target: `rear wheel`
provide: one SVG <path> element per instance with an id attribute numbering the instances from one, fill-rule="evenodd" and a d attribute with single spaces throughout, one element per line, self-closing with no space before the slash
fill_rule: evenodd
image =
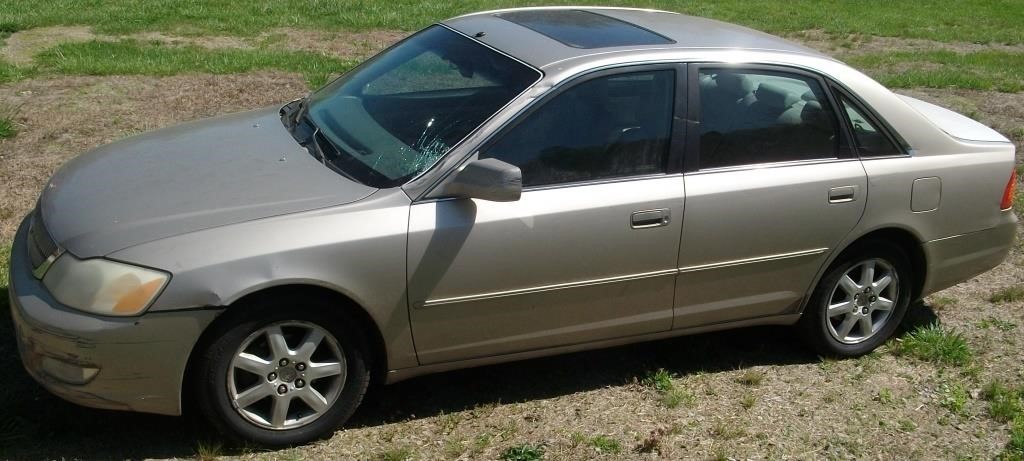
<path id="1" fill-rule="evenodd" d="M 361 401 L 369 382 L 368 350 L 364 338 L 354 322 L 337 312 L 337 307 L 318 298 L 300 295 L 270 297 L 230 310 L 198 362 L 195 384 L 201 412 L 222 432 L 233 439 L 271 446 L 295 445 L 329 435 L 349 418 Z"/>
<path id="2" fill-rule="evenodd" d="M 911 281 L 910 266 L 906 255 L 898 246 L 882 241 L 864 242 L 845 252 L 829 269 L 816 288 L 799 324 L 802 335 L 819 353 L 832 356 L 858 356 L 872 351 L 891 337 L 903 319 L 910 301 Z"/>

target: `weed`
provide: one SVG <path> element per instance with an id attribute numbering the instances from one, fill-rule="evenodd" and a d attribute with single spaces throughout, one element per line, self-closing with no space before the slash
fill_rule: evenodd
<path id="1" fill-rule="evenodd" d="M 740 403 L 744 409 L 749 410 L 755 405 L 757 400 L 755 396 L 751 394 L 746 394 L 741 398 Z"/>
<path id="2" fill-rule="evenodd" d="M 442 413 L 439 417 L 438 421 L 442 434 L 448 435 L 455 430 L 463 418 L 458 414 L 446 414 Z"/>
<path id="3" fill-rule="evenodd" d="M 1024 300 L 1024 286 L 1020 285 L 1014 285 L 1016 286 L 1007 287 L 993 292 L 989 298 L 989 302 L 996 303 L 1014 302 Z"/>
<path id="4" fill-rule="evenodd" d="M 500 456 L 500 459 L 504 461 L 533 461 L 543 459 L 545 452 L 543 445 L 523 444 L 507 448 Z"/>
<path id="5" fill-rule="evenodd" d="M 1024 140 L 1024 127 L 1017 127 L 1009 130 L 1010 137 L 1015 138 L 1019 140 Z M 1020 176 L 1021 170 L 1019 165 L 1017 172 Z"/>
<path id="6" fill-rule="evenodd" d="M 716 421 L 711 429 L 711 435 L 716 438 L 722 440 L 730 440 L 745 436 L 747 431 L 741 426 L 722 420 Z"/>
<path id="7" fill-rule="evenodd" d="M 376 461 L 404 461 L 412 457 L 412 451 L 408 448 L 392 448 L 376 454 L 373 459 Z"/>
<path id="8" fill-rule="evenodd" d="M 945 310 L 952 307 L 955 307 L 958 303 L 957 299 L 952 297 L 938 295 L 936 296 L 932 296 L 928 298 L 930 302 L 930 307 L 937 311 Z"/>
<path id="9" fill-rule="evenodd" d="M 593 448 L 600 453 L 604 453 L 617 454 L 621 452 L 621 446 L 618 440 L 604 435 L 599 435 L 589 439 L 589 443 Z"/>
<path id="10" fill-rule="evenodd" d="M 688 390 L 684 389 L 672 389 L 662 394 L 662 401 L 667 408 L 675 408 L 681 405 L 688 407 L 690 407 L 694 405 L 696 401 L 696 396 Z"/>
<path id="11" fill-rule="evenodd" d="M 673 387 L 672 377 L 670 373 L 663 369 L 660 368 L 652 372 L 648 372 L 647 375 L 642 378 L 641 383 L 646 386 L 654 389 L 660 392 L 666 392 L 672 389 Z"/>
<path id="12" fill-rule="evenodd" d="M 1007 387 L 1000 382 L 994 381 L 985 386 L 982 393 L 982 397 L 989 402 L 989 413 L 992 418 L 1001 422 L 1010 422 L 1019 415 L 1024 414 L 1024 388 L 1020 389 L 1013 389 Z"/>
<path id="13" fill-rule="evenodd" d="M 223 455 L 223 446 L 220 442 L 198 441 L 195 450 L 195 458 L 199 461 L 212 461 Z"/>
<path id="14" fill-rule="evenodd" d="M 761 384 L 765 376 L 763 372 L 757 370 L 749 369 L 735 379 L 736 382 L 747 386 L 756 386 Z"/>
<path id="15" fill-rule="evenodd" d="M 912 421 L 908 419 L 901 419 L 898 423 L 898 427 L 900 431 L 908 433 L 917 430 L 917 424 Z"/>
<path id="16" fill-rule="evenodd" d="M 986 329 L 994 328 L 1004 332 L 1013 331 L 1017 325 L 1011 322 L 992 317 L 988 317 L 977 322 L 978 328 L 988 330 Z"/>
<path id="17" fill-rule="evenodd" d="M 0 139 L 12 138 L 18 133 L 14 123 L 14 119 L 17 114 L 18 109 L 14 107 L 4 105 L 0 105 Z"/>
<path id="18" fill-rule="evenodd" d="M 642 440 L 634 447 L 633 451 L 639 453 L 660 453 L 661 449 L 662 440 L 665 436 L 679 433 L 682 430 L 674 424 L 670 429 L 658 428 L 650 432 L 649 435 Z"/>
<path id="19" fill-rule="evenodd" d="M 967 391 L 961 384 L 956 383 L 952 384 L 943 384 L 940 390 L 941 396 L 940 405 L 956 415 L 962 416 L 966 416 L 966 406 L 969 396 Z"/>
<path id="20" fill-rule="evenodd" d="M 944 328 L 936 323 L 913 331 L 900 340 L 895 341 L 892 351 L 898 355 L 908 355 L 920 360 L 939 364 L 963 366 L 969 363 L 973 355 L 963 336 L 959 333 Z"/>
<path id="21" fill-rule="evenodd" d="M 471 451 L 472 454 L 480 454 L 489 446 L 491 441 L 493 437 L 490 433 L 484 433 L 479 435 L 474 439 Z"/>
<path id="22" fill-rule="evenodd" d="M 894 402 L 894 398 L 893 394 L 891 390 L 887 388 L 883 388 L 878 391 L 878 394 L 874 398 L 874 400 L 880 403 L 884 404 L 888 404 Z"/>

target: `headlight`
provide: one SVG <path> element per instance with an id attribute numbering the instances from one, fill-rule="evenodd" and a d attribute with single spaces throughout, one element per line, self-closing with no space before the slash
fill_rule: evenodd
<path id="1" fill-rule="evenodd" d="M 148 307 L 169 280 L 169 275 L 161 272 L 103 259 L 78 260 L 66 252 L 54 262 L 43 278 L 43 284 L 59 302 L 70 307 L 103 315 L 128 316 L 139 314 Z"/>

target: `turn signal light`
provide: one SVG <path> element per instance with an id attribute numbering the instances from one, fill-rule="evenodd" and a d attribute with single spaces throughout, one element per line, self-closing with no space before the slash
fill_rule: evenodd
<path id="1" fill-rule="evenodd" d="M 1009 180 L 1004 190 L 1000 206 L 1000 209 L 1004 211 L 1011 209 L 1013 205 L 1013 201 L 1015 194 L 1017 179 L 1015 171 L 1012 171 Z"/>

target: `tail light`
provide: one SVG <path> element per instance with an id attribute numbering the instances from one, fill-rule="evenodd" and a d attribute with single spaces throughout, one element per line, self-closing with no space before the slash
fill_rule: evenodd
<path id="1" fill-rule="evenodd" d="M 1011 209 L 1013 205 L 1017 180 L 1016 171 L 1013 171 L 1005 187 L 1000 206 L 1000 209 L 1004 211 Z"/>

